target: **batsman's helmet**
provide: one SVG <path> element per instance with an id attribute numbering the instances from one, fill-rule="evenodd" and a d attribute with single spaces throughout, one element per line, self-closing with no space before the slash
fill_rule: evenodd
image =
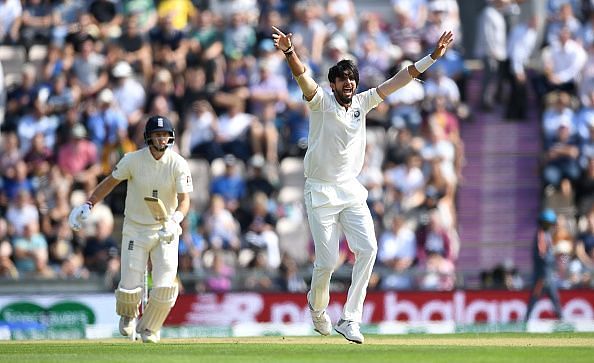
<path id="1" fill-rule="evenodd" d="M 170 137 L 167 143 L 168 146 L 173 146 L 175 139 L 175 132 L 173 126 L 171 122 L 167 117 L 158 115 L 154 115 L 149 118 L 145 126 L 144 137 L 145 143 L 150 146 L 152 145 L 151 133 L 159 131 L 165 131 L 169 133 Z"/>
<path id="2" fill-rule="evenodd" d="M 551 225 L 555 224 L 557 220 L 557 216 L 555 212 L 551 209 L 550 208 L 546 208 L 540 213 L 538 221 L 542 223 L 552 224 Z"/>

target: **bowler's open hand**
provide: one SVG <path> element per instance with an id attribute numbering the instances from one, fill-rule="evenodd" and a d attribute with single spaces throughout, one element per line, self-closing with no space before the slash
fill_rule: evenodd
<path id="1" fill-rule="evenodd" d="M 445 32 L 441 35 L 431 56 L 434 60 L 436 60 L 444 55 L 449 45 L 453 42 L 454 38 L 453 33 L 450 31 L 446 31 L 448 32 Z"/>

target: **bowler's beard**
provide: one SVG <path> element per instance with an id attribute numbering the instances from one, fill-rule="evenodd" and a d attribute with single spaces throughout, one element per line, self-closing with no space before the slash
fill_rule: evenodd
<path id="1" fill-rule="evenodd" d="M 333 92 L 335 96 L 339 102 L 340 103 L 345 106 L 350 106 L 352 101 L 352 93 L 351 96 L 346 96 L 341 92 L 336 91 L 338 90 L 333 90 Z"/>

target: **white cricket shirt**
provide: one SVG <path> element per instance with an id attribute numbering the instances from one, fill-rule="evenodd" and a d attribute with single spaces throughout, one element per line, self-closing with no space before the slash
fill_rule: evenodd
<path id="1" fill-rule="evenodd" d="M 166 207 L 168 215 L 172 215 L 178 206 L 177 193 L 189 193 L 193 191 L 193 185 L 189 167 L 185 159 L 175 152 L 168 149 L 160 159 L 156 160 L 151 154 L 149 148 L 145 147 L 137 151 L 125 154 L 113 170 L 112 175 L 115 179 L 128 181 L 124 215 L 126 221 L 147 225 L 156 223 L 144 201 L 144 196 L 151 196 L 160 198 Z"/>
<path id="2" fill-rule="evenodd" d="M 310 127 L 308 139 L 308 148 L 304 160 L 305 176 L 319 181 L 334 183 L 341 183 L 355 179 L 362 170 L 364 160 L 366 141 L 366 114 L 383 101 L 377 92 L 376 88 L 355 95 L 348 110 L 339 104 L 333 94 L 318 87 L 315 95 L 308 103 L 311 112 L 310 119 Z"/>

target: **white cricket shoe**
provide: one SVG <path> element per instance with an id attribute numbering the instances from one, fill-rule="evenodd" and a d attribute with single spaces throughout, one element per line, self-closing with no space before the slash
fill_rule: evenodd
<path id="1" fill-rule="evenodd" d="M 360 331 L 359 323 L 351 321 L 340 319 L 334 328 L 338 333 L 344 336 L 347 340 L 358 344 L 362 344 L 364 342 L 364 338 Z"/>
<path id="2" fill-rule="evenodd" d="M 140 332 L 143 343 L 158 343 L 160 339 L 159 335 L 158 333 L 154 333 L 151 331 L 147 329 L 143 330 L 145 331 Z"/>
<path id="3" fill-rule="evenodd" d="M 310 310 L 315 331 L 322 335 L 326 336 L 331 334 L 332 326 L 330 318 L 326 311 L 322 311 L 320 314 L 312 310 Z"/>
<path id="4" fill-rule="evenodd" d="M 332 328 L 332 324 L 329 316 L 325 310 L 321 311 L 315 311 L 311 306 L 309 302 L 309 292 L 307 295 L 307 299 L 315 331 L 322 335 L 326 336 L 331 334 Z"/>
<path id="5" fill-rule="evenodd" d="M 119 325 L 119 330 L 122 336 L 131 336 L 133 333 L 136 327 L 136 318 L 129 317 L 125 316 L 121 316 L 120 318 Z"/>

